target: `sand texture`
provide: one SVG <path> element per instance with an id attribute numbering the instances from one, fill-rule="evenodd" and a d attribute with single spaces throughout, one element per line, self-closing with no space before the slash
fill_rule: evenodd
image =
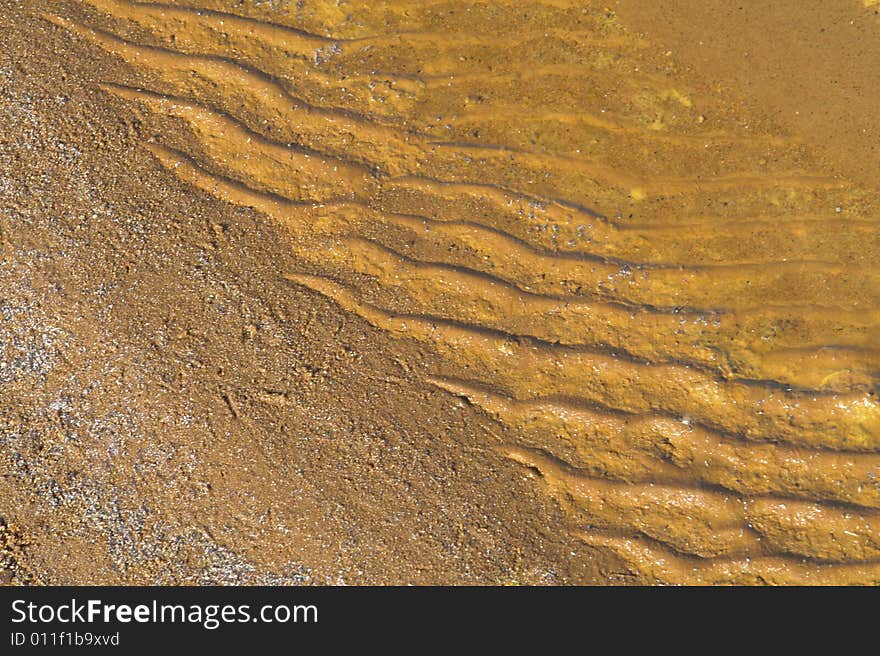
<path id="1" fill-rule="evenodd" d="M 860 0 L 755 2 L 515 0 L 164 0 L 0 0 L 0 561 L 7 583 L 880 584 L 880 5 Z"/>

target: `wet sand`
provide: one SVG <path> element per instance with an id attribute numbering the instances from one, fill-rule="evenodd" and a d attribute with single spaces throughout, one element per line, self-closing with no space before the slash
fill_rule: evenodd
<path id="1" fill-rule="evenodd" d="M 27 583 L 877 583 L 880 579 L 880 486 L 878 144 L 880 14 L 858 0 L 732 7 L 722 2 L 456 2 L 286 2 L 74 0 L 42 3 L 3 2 L 0 185 L 4 206 L 1 311 L 2 564 L 8 581 Z"/>

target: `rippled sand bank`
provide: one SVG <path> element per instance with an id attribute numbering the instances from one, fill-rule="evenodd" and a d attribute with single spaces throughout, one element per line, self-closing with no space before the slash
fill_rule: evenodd
<path id="1" fill-rule="evenodd" d="M 83 0 L 40 13 L 51 30 L 119 61 L 126 73 L 91 78 L 91 90 L 118 113 L 144 125 L 134 146 L 186 189 L 269 218 L 287 255 L 279 277 L 290 292 L 329 300 L 340 316 L 367 324 L 429 357 L 414 384 L 489 420 L 490 450 L 535 493 L 529 511 L 539 524 L 554 513 L 550 531 L 587 546 L 609 582 L 615 568 L 645 583 L 880 583 L 880 303 L 880 201 L 876 183 L 839 158 L 840 142 L 812 137 L 798 120 L 778 116 L 771 91 L 746 92 L 719 68 L 717 80 L 648 29 L 636 2 L 623 2 L 619 15 L 601 4 L 567 1 L 238 2 L 231 0 L 177 0 L 161 4 L 120 0 Z M 853 1 L 844 9 L 869 26 L 876 17 Z M 447 521 L 467 525 L 468 517 L 454 512 Z M 437 430 L 432 439 L 449 440 L 448 430 Z M 224 400 L 238 419 L 234 398 Z"/>

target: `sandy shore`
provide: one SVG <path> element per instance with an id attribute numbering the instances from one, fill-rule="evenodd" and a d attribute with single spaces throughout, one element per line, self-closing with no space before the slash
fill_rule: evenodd
<path id="1" fill-rule="evenodd" d="M 79 0 L 0 2 L 0 468 L 0 564 L 6 583 L 366 584 L 880 583 L 880 266 L 880 121 L 880 14 L 862 1 L 750 3 L 618 0 L 599 7 L 579 2 L 284 2 Z"/>

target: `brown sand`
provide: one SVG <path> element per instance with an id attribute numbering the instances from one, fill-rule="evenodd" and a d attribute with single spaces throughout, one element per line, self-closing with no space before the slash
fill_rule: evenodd
<path id="1" fill-rule="evenodd" d="M 228 0 L 0 2 L 2 257 L 0 296 L 1 563 L 7 580 L 28 583 L 880 583 L 880 407 L 877 397 L 880 283 L 877 176 L 880 16 L 857 0 L 773 4 L 705 2 L 430 1 L 257 3 Z"/>

